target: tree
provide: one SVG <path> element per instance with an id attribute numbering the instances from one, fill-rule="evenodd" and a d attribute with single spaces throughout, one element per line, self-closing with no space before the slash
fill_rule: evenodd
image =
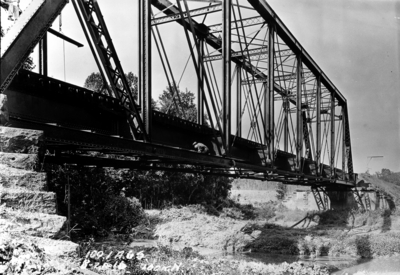
<path id="1" fill-rule="evenodd" d="M 103 81 L 102 77 L 99 72 L 95 73 L 93 71 L 93 73 L 89 75 L 86 79 L 84 83 L 84 87 L 88 89 L 96 92 L 100 92 L 103 88 Z"/>
<path id="2" fill-rule="evenodd" d="M 381 173 L 377 173 L 378 177 L 388 182 L 393 183 L 397 185 L 400 185 L 400 173 L 392 172 L 390 169 L 384 168 L 381 171 Z"/>
<path id="3" fill-rule="evenodd" d="M 158 102 L 160 106 L 159 111 L 164 113 L 184 119 L 188 120 L 188 121 L 196 123 L 197 121 L 197 107 L 195 103 L 195 96 L 192 92 L 187 89 L 183 92 L 178 87 L 178 93 L 174 92 L 172 95 L 170 87 L 166 87 L 166 90 L 163 90 L 163 93 L 159 96 L 159 100 Z M 205 125 L 209 125 L 208 120 L 208 115 L 204 115 L 204 121 Z M 177 96 L 179 92 L 179 97 Z"/>
<path id="4" fill-rule="evenodd" d="M 161 112 L 184 119 L 188 120 L 192 122 L 197 122 L 197 109 L 195 103 L 195 98 L 194 94 L 187 89 L 184 93 L 178 89 L 178 90 L 171 93 L 171 90 L 168 86 L 159 97 L 160 111 Z M 179 92 L 179 97 L 177 96 Z"/>
<path id="5" fill-rule="evenodd" d="M 104 82 L 102 77 L 100 73 L 98 72 L 93 72 L 93 73 L 89 75 L 86 79 L 84 83 L 84 87 L 93 91 L 97 92 L 101 92 L 104 88 Z M 138 99 L 138 77 L 131 72 L 125 74 L 128 84 L 134 99 L 136 102 Z M 157 109 L 155 100 L 152 100 L 152 107 L 153 109 Z M 119 88 L 121 88 L 121 85 L 118 85 Z M 110 87 L 107 88 L 110 89 Z"/>

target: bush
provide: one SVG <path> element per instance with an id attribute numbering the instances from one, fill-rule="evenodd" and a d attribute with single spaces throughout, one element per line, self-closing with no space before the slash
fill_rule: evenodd
<path id="1" fill-rule="evenodd" d="M 71 231 L 72 238 L 78 238 L 91 235 L 96 236 L 106 236 L 112 231 L 118 231 L 122 233 L 131 232 L 131 229 L 139 224 L 144 219 L 144 212 L 139 202 L 132 198 L 120 196 L 121 189 L 116 178 L 109 174 L 107 169 L 82 167 L 66 167 L 55 165 L 47 165 L 46 169 L 48 173 L 49 185 L 49 189 L 57 193 L 58 210 L 61 215 L 68 216 L 68 184 L 70 187 L 70 224 L 71 228 L 80 229 Z"/>
<path id="2" fill-rule="evenodd" d="M 104 210 L 99 217 L 99 223 L 103 225 L 105 228 L 109 228 L 113 231 L 124 233 L 130 233 L 132 228 L 138 226 L 139 222 L 143 220 L 145 216 L 142 206 L 136 198 L 129 198 L 118 196 L 110 197 L 105 206 Z"/>
<path id="3" fill-rule="evenodd" d="M 67 186 L 70 185 L 71 227 L 79 228 L 82 235 L 105 236 L 111 231 L 118 231 L 122 233 L 127 233 L 143 219 L 144 215 L 141 206 L 148 208 L 162 208 L 169 205 L 203 204 L 210 211 L 218 212 L 224 207 L 230 204 L 227 199 L 231 186 L 231 180 L 224 177 L 206 176 L 199 174 L 157 171 L 141 171 L 126 169 L 119 169 L 84 167 L 51 165 L 47 164 L 44 169 L 48 172 L 49 186 L 50 190 L 56 192 L 59 211 L 62 215 L 68 216 L 68 195 Z M 119 196 L 123 187 L 126 198 Z M 138 198 L 139 202 L 128 199 L 133 197 Z"/>
<path id="4" fill-rule="evenodd" d="M 274 217 L 275 217 L 276 205 L 274 202 L 269 202 L 261 204 L 260 205 L 260 206 L 256 208 L 255 212 L 256 212 L 258 218 L 268 220 Z"/>

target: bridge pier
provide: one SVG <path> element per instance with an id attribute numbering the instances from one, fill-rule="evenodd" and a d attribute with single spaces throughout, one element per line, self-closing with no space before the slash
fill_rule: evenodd
<path id="1" fill-rule="evenodd" d="M 312 189 L 314 198 L 317 206 L 320 211 L 327 210 L 352 209 L 356 209 L 369 211 L 370 210 L 387 209 L 391 209 L 390 204 L 390 196 L 384 192 L 380 190 L 376 190 L 371 188 L 361 187 L 353 187 L 355 188 L 345 187 L 339 188 L 338 186 L 332 187 L 327 187 L 323 188 L 319 187 L 320 188 L 314 187 Z"/>

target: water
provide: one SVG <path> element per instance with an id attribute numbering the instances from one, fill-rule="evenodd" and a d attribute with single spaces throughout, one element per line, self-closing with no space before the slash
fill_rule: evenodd
<path id="1" fill-rule="evenodd" d="M 355 274 L 364 275 L 400 275 L 400 256 L 395 256 L 393 257 L 388 257 L 375 259 L 365 260 L 360 261 L 360 263 L 333 273 L 335 275 L 351 275 Z"/>
<path id="2" fill-rule="evenodd" d="M 361 259 L 349 257 L 340 257 L 322 256 L 314 258 L 308 257 L 309 256 L 302 257 L 290 255 L 281 255 L 257 253 L 249 253 L 241 256 L 243 259 L 259 261 L 268 264 L 279 264 L 284 262 L 291 263 L 299 261 L 306 263 L 314 263 L 323 266 L 335 267 L 340 270 L 331 274 L 336 275 L 354 275 L 352 274 L 361 275 L 400 275 L 400 256 L 396 256 L 374 259 Z"/>
<path id="3" fill-rule="evenodd" d="M 312 258 L 308 256 L 303 256 L 303 257 L 292 255 L 275 254 L 255 253 L 248 253 L 244 254 L 238 253 L 233 254 L 212 249 L 200 248 L 193 248 L 203 255 L 214 256 L 223 256 L 229 258 L 258 261 L 268 264 L 280 264 L 284 262 L 291 263 L 299 261 L 306 263 L 319 264 L 317 265 L 335 267 L 340 270 L 331 274 L 334 275 L 400 275 L 400 255 L 391 257 L 372 259 L 363 259 L 348 257 L 339 257 L 323 256 Z M 141 246 L 152 247 L 157 246 L 156 241 L 152 240 L 137 240 L 129 246 Z M 174 247 L 174 249 L 181 249 L 184 247 Z"/>

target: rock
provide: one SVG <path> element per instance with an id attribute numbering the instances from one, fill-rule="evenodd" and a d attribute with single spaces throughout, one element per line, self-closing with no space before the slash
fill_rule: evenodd
<path id="1" fill-rule="evenodd" d="M 12 233 L 0 233 L 0 260 L 0 274 L 74 274 L 87 274 L 80 271 L 80 269 L 77 264 L 67 260 L 72 258 L 68 256 L 76 256 L 77 249 L 78 245 L 74 243 L 66 241 L 57 241 L 43 238 L 27 236 L 22 234 Z"/>
<path id="2" fill-rule="evenodd" d="M 43 136 L 43 132 L 35 130 L 25 129 L 6 127 L 0 126 L 0 151 L 4 152 L 15 153 L 35 153 L 38 151 L 38 147 L 41 141 Z"/>
<path id="3" fill-rule="evenodd" d="M 51 238 L 57 236 L 62 229 L 66 221 L 66 217 L 55 215 L 40 213 L 36 213 L 28 212 L 17 210 L 13 210 L 9 208 L 4 208 L 0 216 L 0 232 L 13 232 L 24 233 L 28 235 L 33 236 Z"/>
<path id="4" fill-rule="evenodd" d="M 35 243 L 39 248 L 43 249 L 46 254 L 54 256 L 60 256 L 68 254 L 73 254 L 77 255 L 79 245 L 70 241 L 56 240 L 44 238 L 31 236 L 26 236 L 27 239 Z"/>
<path id="5" fill-rule="evenodd" d="M 0 152 L 0 164 L 4 164 L 10 167 L 27 170 L 32 170 L 33 172 L 38 165 L 38 158 L 37 154 L 26 154 L 8 153 Z"/>
<path id="6" fill-rule="evenodd" d="M 38 212 L 50 214 L 56 214 L 57 210 L 56 198 L 56 194 L 52 192 L 46 192 L 34 191 L 18 189 L 2 188 L 0 191 L 0 201 L 2 204 L 5 203 L 7 207 L 11 207 L 15 209 L 23 210 L 29 212 Z"/>
<path id="7" fill-rule="evenodd" d="M 7 103 L 7 96 L 3 94 L 0 94 L 0 125 L 6 125 L 9 121 L 9 115 Z"/>
<path id="8" fill-rule="evenodd" d="M 19 169 L 9 167 L 3 164 L 0 164 L 0 182 L 4 188 L 11 188 L 16 189 L 25 188 L 32 191 L 46 191 L 47 185 L 47 173 L 36 172 Z"/>

